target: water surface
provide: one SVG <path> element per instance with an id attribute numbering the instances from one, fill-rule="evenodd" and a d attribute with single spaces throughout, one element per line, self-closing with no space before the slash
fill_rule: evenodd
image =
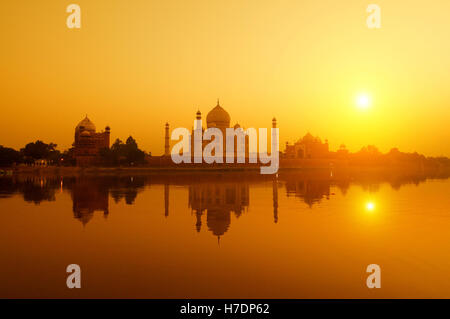
<path id="1" fill-rule="evenodd" d="M 450 180 L 445 176 L 427 176 L 419 174 L 340 174 L 326 171 L 280 173 L 276 178 L 241 173 L 235 174 L 225 173 L 142 176 L 14 177 L 0 178 L 0 297 L 41 298 L 81 297 L 86 298 L 388 298 L 450 298 Z M 366 286 L 366 266 L 374 263 L 380 265 L 382 272 L 382 288 L 369 290 Z M 73 263 L 81 265 L 82 289 L 66 288 L 66 266 Z"/>

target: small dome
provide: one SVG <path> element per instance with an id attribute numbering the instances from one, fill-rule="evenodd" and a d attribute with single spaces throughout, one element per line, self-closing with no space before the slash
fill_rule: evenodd
<path id="1" fill-rule="evenodd" d="M 220 127 L 229 127 L 231 119 L 227 111 L 220 106 L 219 101 L 217 101 L 217 105 L 208 113 L 206 118 L 207 124 L 208 127 L 212 127 L 212 124 L 216 124 L 213 126 Z"/>
<path id="2" fill-rule="evenodd" d="M 82 130 L 81 131 L 87 130 L 88 131 L 95 132 L 96 128 L 94 124 L 89 120 L 87 116 L 76 126 L 76 131 Z"/>
<path id="3" fill-rule="evenodd" d="M 240 128 L 240 126 L 237 122 L 234 126 L 234 129 Z"/>
<path id="4" fill-rule="evenodd" d="M 105 129 L 106 131 L 110 131 L 110 127 L 108 126 L 106 126 Z"/>

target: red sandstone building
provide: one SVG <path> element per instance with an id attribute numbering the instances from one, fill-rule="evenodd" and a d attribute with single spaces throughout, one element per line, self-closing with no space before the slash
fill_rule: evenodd
<path id="1" fill-rule="evenodd" d="M 103 148 L 109 148 L 110 144 L 110 130 L 109 126 L 106 126 L 104 131 L 97 133 L 95 125 L 86 116 L 75 128 L 74 154 L 77 166 L 88 166 L 98 164 L 100 161 L 100 150 Z"/>

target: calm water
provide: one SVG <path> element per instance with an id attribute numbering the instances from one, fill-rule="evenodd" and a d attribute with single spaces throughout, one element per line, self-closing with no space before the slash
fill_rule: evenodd
<path id="1" fill-rule="evenodd" d="M 316 171 L 299 173 L 280 173 L 278 178 L 236 174 L 54 178 L 28 177 L 0 178 L 0 297 L 80 297 L 197 298 L 367 298 L 450 297 L 450 180 L 445 176 L 430 177 L 411 174 L 343 174 Z M 66 288 L 66 266 L 73 263 L 80 264 L 82 272 L 82 289 Z M 366 266 L 373 263 L 381 265 L 381 289 L 366 288 Z"/>

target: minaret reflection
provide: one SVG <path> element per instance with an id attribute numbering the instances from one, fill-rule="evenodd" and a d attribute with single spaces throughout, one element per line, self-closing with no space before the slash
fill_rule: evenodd
<path id="1" fill-rule="evenodd" d="M 276 174 L 273 179 L 273 183 L 272 187 L 273 189 L 273 207 L 274 223 L 277 223 L 278 221 L 278 182 Z"/>
<path id="2" fill-rule="evenodd" d="M 230 226 L 232 211 L 238 218 L 245 210 L 249 204 L 249 187 L 247 183 L 241 183 L 193 184 L 189 186 L 189 206 L 196 216 L 196 220 L 195 229 L 200 232 L 202 225 L 202 216 L 206 213 L 206 223 L 208 228 L 219 240 L 221 236 L 225 234 Z"/>
<path id="3" fill-rule="evenodd" d="M 170 184 L 166 183 L 164 185 L 164 194 L 165 212 L 165 217 L 168 217 L 169 215 L 169 185 Z"/>
<path id="4" fill-rule="evenodd" d="M 109 200 L 108 202 L 109 191 L 108 186 L 97 180 L 89 178 L 77 178 L 76 182 L 72 185 L 71 194 L 73 202 L 73 209 L 74 217 L 82 222 L 83 226 L 87 224 L 91 219 L 95 211 L 103 211 L 105 219 L 109 213 Z"/>

